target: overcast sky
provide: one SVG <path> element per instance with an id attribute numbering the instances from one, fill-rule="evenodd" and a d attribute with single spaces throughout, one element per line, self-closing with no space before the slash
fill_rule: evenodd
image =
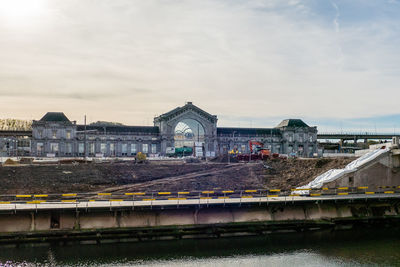
<path id="1" fill-rule="evenodd" d="M 284 118 L 301 118 L 310 124 L 318 126 L 320 131 L 341 130 L 370 130 L 400 131 L 400 1 L 383 1 L 354 0 L 350 1 L 242 0 L 198 0 L 194 1 L 144 0 L 0 0 L 0 118 L 40 119 L 46 111 L 62 111 L 72 120 L 81 121 L 85 113 L 91 121 L 103 120 L 116 121 L 131 125 L 151 125 L 153 117 L 190 101 L 219 118 L 218 126 L 265 127 L 275 126 Z"/>

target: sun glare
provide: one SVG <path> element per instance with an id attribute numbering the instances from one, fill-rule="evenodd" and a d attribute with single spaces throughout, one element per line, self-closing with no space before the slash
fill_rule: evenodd
<path id="1" fill-rule="evenodd" d="M 32 18 L 40 16 L 43 10 L 43 0 L 0 0 L 0 19 L 8 23 L 14 24 L 15 23 L 29 23 Z"/>

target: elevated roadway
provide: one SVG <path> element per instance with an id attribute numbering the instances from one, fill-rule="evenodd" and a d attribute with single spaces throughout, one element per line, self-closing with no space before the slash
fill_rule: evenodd
<path id="1" fill-rule="evenodd" d="M 320 139 L 327 140 L 331 139 L 336 140 L 357 140 L 361 139 L 368 140 L 372 139 L 379 140 L 390 140 L 395 136 L 400 137 L 400 134 L 390 133 L 372 133 L 366 132 L 362 133 L 360 132 L 344 133 L 336 132 L 332 132 L 330 133 L 318 133 L 317 135 L 317 139 L 322 140 Z"/>

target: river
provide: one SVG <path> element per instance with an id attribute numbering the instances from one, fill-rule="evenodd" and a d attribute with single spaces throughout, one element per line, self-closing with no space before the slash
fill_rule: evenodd
<path id="1" fill-rule="evenodd" d="M 298 233 L 273 234 L 265 236 L 239 237 L 214 239 L 181 240 L 167 241 L 149 241 L 138 243 L 121 243 L 90 245 L 78 245 L 26 246 L 17 248 L 5 247 L 0 247 L 0 266 L 130 266 L 227 266 L 288 266 L 292 267 L 303 266 L 400 266 L 400 231 L 399 227 L 383 228 L 363 228 L 355 230 L 325 231 Z"/>

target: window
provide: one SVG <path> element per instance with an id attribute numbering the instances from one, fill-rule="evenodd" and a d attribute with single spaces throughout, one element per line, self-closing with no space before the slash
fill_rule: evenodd
<path id="1" fill-rule="evenodd" d="M 95 153 L 95 144 L 94 143 L 90 143 L 89 146 L 89 154 L 94 155 Z"/>
<path id="2" fill-rule="evenodd" d="M 78 146 L 78 151 L 79 155 L 83 155 L 84 153 L 84 143 L 79 143 Z"/>
<path id="3" fill-rule="evenodd" d="M 153 153 L 153 154 L 157 153 L 157 148 L 156 144 L 151 144 L 151 153 Z"/>
<path id="4" fill-rule="evenodd" d="M 143 144 L 142 147 L 142 152 L 146 154 L 148 153 L 148 144 Z"/>
<path id="5" fill-rule="evenodd" d="M 137 145 L 135 144 L 131 144 L 131 155 L 135 155 L 137 152 Z"/>
<path id="6" fill-rule="evenodd" d="M 52 133 L 52 138 L 55 139 L 57 138 L 57 130 L 53 130 Z"/>
<path id="7" fill-rule="evenodd" d="M 106 143 L 101 143 L 100 147 L 100 151 L 104 156 L 106 154 L 107 150 Z"/>
<path id="8" fill-rule="evenodd" d="M 110 145 L 110 154 L 111 156 L 115 155 L 115 145 L 116 144 L 112 143 Z"/>
<path id="9" fill-rule="evenodd" d="M 66 155 L 72 155 L 72 144 L 71 143 L 67 143 L 66 146 Z"/>
<path id="10" fill-rule="evenodd" d="M 67 130 L 66 134 L 66 138 L 69 139 L 71 139 L 71 131 L 69 130 Z"/>
<path id="11" fill-rule="evenodd" d="M 312 142 L 313 142 L 313 136 L 311 134 L 309 137 L 309 141 Z"/>
<path id="12" fill-rule="evenodd" d="M 288 137 L 289 141 L 289 142 L 293 142 L 293 135 L 291 134 L 290 133 Z"/>
<path id="13" fill-rule="evenodd" d="M 43 143 L 37 143 L 37 155 L 42 155 L 43 151 L 44 153 L 43 148 Z"/>
<path id="14" fill-rule="evenodd" d="M 59 149 L 59 144 L 57 143 L 50 143 L 50 149 L 51 153 L 58 153 Z"/>
<path id="15" fill-rule="evenodd" d="M 127 155 L 127 144 L 122 144 L 121 151 L 122 149 L 122 155 L 125 156 Z"/>
<path id="16" fill-rule="evenodd" d="M 38 130 L 38 134 L 39 138 L 43 138 L 43 130 Z"/>
<path id="17" fill-rule="evenodd" d="M 241 145 L 241 151 L 239 152 L 245 153 L 246 151 L 246 145 Z"/>

